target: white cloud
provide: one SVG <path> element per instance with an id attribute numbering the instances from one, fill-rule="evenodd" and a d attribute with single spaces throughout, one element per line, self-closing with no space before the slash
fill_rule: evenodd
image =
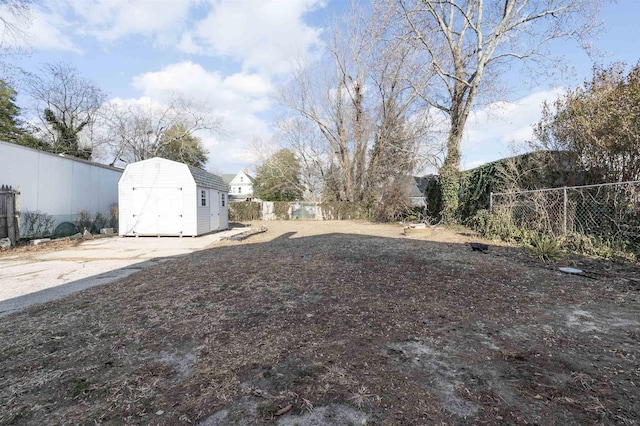
<path id="1" fill-rule="evenodd" d="M 77 29 L 78 33 L 93 36 L 99 40 L 111 41 L 131 35 L 140 35 L 148 37 L 153 37 L 162 42 L 167 42 L 178 37 L 188 19 L 191 8 L 198 4 L 200 0 L 96 0 L 92 1 L 80 0 L 72 0 L 68 3 L 76 17 L 76 21 L 79 25 Z"/>
<path id="2" fill-rule="evenodd" d="M 484 163 L 512 155 L 513 145 L 529 141 L 533 136 L 533 124 L 541 119 L 542 103 L 546 100 L 554 100 L 562 91 L 561 87 L 550 90 L 536 91 L 516 101 L 502 101 L 493 103 L 472 113 L 468 120 L 462 145 L 463 159 L 463 169 L 469 169 Z"/>
<path id="3" fill-rule="evenodd" d="M 302 17 L 306 13 L 324 5 L 320 0 L 295 0 L 229 1 L 212 0 L 212 6 L 209 14 L 196 25 L 194 30 L 183 34 L 179 48 L 188 53 L 206 53 L 231 57 L 241 63 L 243 70 L 276 73 L 288 71 L 292 61 L 304 57 L 311 47 L 319 43 L 320 30 L 312 28 L 305 24 Z"/>
<path id="4" fill-rule="evenodd" d="M 59 16 L 43 9 L 34 8 L 29 14 L 21 16 L 16 16 L 7 10 L 6 4 L 0 7 L 0 16 L 7 20 L 0 43 L 4 46 L 42 50 L 49 50 L 70 51 L 76 53 L 81 53 L 81 49 L 77 47 L 70 37 L 64 33 L 68 28 L 68 24 Z M 14 26 L 20 30 L 14 33 L 5 31 L 7 24 Z"/>
<path id="5" fill-rule="evenodd" d="M 224 77 L 216 71 L 207 71 L 199 64 L 188 61 L 170 65 L 159 71 L 145 73 L 134 77 L 132 84 L 142 92 L 142 98 L 157 99 L 165 99 L 176 93 L 194 101 L 206 103 L 215 116 L 222 118 L 222 133 L 218 135 L 202 132 L 198 135 L 209 152 L 210 165 L 217 166 L 233 164 L 240 168 L 250 166 L 255 160 L 247 149 L 247 143 L 255 136 L 266 138 L 270 137 L 271 130 L 269 124 L 257 115 L 269 108 L 273 88 L 269 81 L 257 74 L 239 73 Z M 236 169 L 223 171 L 232 173 Z"/>
<path id="6" fill-rule="evenodd" d="M 73 42 L 74 38 L 90 36 L 100 41 L 112 41 L 129 36 L 141 36 L 149 38 L 162 45 L 176 44 L 187 24 L 191 10 L 204 0 L 68 0 L 63 2 L 58 0 L 42 0 L 42 2 L 33 4 L 28 14 L 17 18 L 7 11 L 6 5 L 0 6 L 0 15 L 9 22 L 26 29 L 25 34 L 18 37 L 3 37 L 2 44 L 17 47 L 25 47 L 43 50 L 64 50 L 82 54 L 81 49 Z"/>
<path id="7" fill-rule="evenodd" d="M 263 111 L 270 106 L 270 97 L 274 89 L 270 82 L 263 77 L 257 74 L 239 73 L 224 77 L 217 71 L 207 71 L 199 64 L 190 61 L 186 61 L 166 66 L 161 71 L 153 72 L 148 72 L 133 78 L 133 86 L 140 90 L 146 95 L 164 97 L 169 96 L 175 92 L 209 104 L 214 109 L 222 111 L 237 110 L 242 110 L 252 113 Z"/>

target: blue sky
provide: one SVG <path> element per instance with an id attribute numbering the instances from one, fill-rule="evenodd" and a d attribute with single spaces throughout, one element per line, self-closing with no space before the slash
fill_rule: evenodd
<path id="1" fill-rule="evenodd" d="M 246 167 L 251 169 L 255 164 L 255 157 L 248 143 L 255 137 L 268 140 L 273 131 L 274 94 L 279 82 L 286 78 L 291 61 L 317 51 L 333 17 L 349 6 L 346 0 L 238 0 L 232 1 L 200 0 L 40 0 L 32 12 L 32 24 L 23 45 L 31 50 L 28 56 L 10 60 L 32 72 L 42 63 L 64 61 L 74 66 L 85 77 L 106 91 L 110 97 L 134 101 L 144 97 L 159 99 L 175 91 L 206 102 L 224 121 L 224 133 L 200 135 L 210 152 L 208 168 L 225 173 L 234 173 Z M 469 122 L 463 145 L 463 166 L 467 168 L 510 155 L 512 146 L 530 138 L 531 124 L 538 120 L 542 101 L 554 98 L 562 89 L 557 82 L 539 82 L 536 88 L 522 88 L 507 101 L 477 109 Z M 600 15 L 607 31 L 592 44 L 608 54 L 598 59 L 604 64 L 622 60 L 632 66 L 640 60 L 640 49 L 636 47 L 639 34 L 637 19 L 640 15 L 640 0 L 621 0 L 605 5 Z M 576 86 L 591 75 L 592 62 L 584 52 L 571 45 L 562 45 L 562 53 L 576 70 L 571 76 L 561 81 L 564 87 Z"/>

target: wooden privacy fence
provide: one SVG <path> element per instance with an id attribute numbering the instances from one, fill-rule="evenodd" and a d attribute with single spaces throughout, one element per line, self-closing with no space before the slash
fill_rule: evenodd
<path id="1" fill-rule="evenodd" d="M 0 187 L 0 239 L 5 238 L 9 238 L 13 247 L 19 239 L 19 224 L 17 208 L 17 198 L 20 192 L 14 191 L 10 186 L 2 185 Z"/>

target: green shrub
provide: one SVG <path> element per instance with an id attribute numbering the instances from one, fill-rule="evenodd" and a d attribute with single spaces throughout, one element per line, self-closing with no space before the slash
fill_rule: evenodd
<path id="1" fill-rule="evenodd" d="M 546 262 L 555 259 L 560 255 L 561 251 L 560 245 L 557 239 L 554 238 L 547 235 L 541 234 L 532 238 L 530 243 L 525 246 L 529 249 L 530 256 Z"/>
<path id="2" fill-rule="evenodd" d="M 245 201 L 243 202 L 237 202 L 229 203 L 229 220 L 237 222 L 257 220 L 261 220 L 261 204 L 249 201 Z"/>
<path id="3" fill-rule="evenodd" d="M 587 256 L 592 256 L 609 259 L 637 261 L 639 252 L 637 246 L 630 242 L 614 240 L 607 240 L 599 236 L 589 235 L 574 232 L 563 235 L 560 239 L 560 243 L 563 249 L 569 252 L 581 254 Z"/>
<path id="4" fill-rule="evenodd" d="M 290 220 L 291 218 L 289 214 L 289 210 L 292 204 L 291 202 L 285 201 L 274 201 L 274 214 L 278 220 Z"/>
<path id="5" fill-rule="evenodd" d="M 467 223 L 468 226 L 477 231 L 484 237 L 489 238 L 501 239 L 506 242 L 526 244 L 529 243 L 534 235 L 532 231 L 522 228 L 515 224 L 511 215 L 508 211 L 501 209 L 494 209 L 493 213 L 486 210 L 479 210 Z"/>
<path id="6" fill-rule="evenodd" d="M 373 207 L 371 203 L 359 203 L 339 201 L 332 201 L 330 202 L 325 202 L 321 204 L 323 219 L 328 220 L 371 220 L 373 217 Z"/>

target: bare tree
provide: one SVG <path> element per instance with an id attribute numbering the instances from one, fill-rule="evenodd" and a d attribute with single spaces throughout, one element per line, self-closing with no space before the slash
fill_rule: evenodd
<path id="1" fill-rule="evenodd" d="M 414 43 L 421 48 L 431 71 L 438 77 L 427 87 L 418 89 L 426 102 L 449 116 L 449 129 L 447 139 L 447 152 L 440 174 L 443 193 L 443 218 L 447 221 L 454 221 L 458 203 L 461 141 L 468 117 L 474 104 L 487 86 L 486 81 L 494 82 L 517 61 L 547 61 L 547 66 L 557 66 L 550 58 L 547 46 L 552 40 L 573 38 L 585 46 L 587 38 L 596 27 L 595 15 L 602 0 L 395 0 L 406 27 L 405 39 L 407 43 Z"/>
<path id="2" fill-rule="evenodd" d="M 41 121 L 42 137 L 51 144 L 54 152 L 63 153 L 89 159 L 92 153 L 91 140 L 81 144 L 81 133 L 86 128 L 90 128 L 95 121 L 99 110 L 106 98 L 105 92 L 88 80 L 79 75 L 76 69 L 65 63 L 56 64 L 46 64 L 42 69 L 42 75 L 30 75 L 27 79 L 27 90 L 35 101 L 35 108 Z"/>
<path id="3" fill-rule="evenodd" d="M 23 24 L 28 25 L 28 19 L 30 15 L 32 0 L 0 0 L 0 21 L 1 31 L 0 46 L 5 47 L 8 41 L 10 43 L 17 38 L 24 38 L 26 28 L 20 26 L 17 21 L 24 21 Z"/>
<path id="4" fill-rule="evenodd" d="M 314 201 L 321 201 L 323 188 L 324 176 L 326 165 L 330 163 L 332 155 L 323 142 L 323 138 L 316 130 L 313 123 L 301 117 L 292 117 L 285 119 L 278 120 L 278 140 L 281 146 L 290 150 L 295 153 L 300 165 L 301 182 L 304 187 L 304 195 L 306 199 Z"/>
<path id="5" fill-rule="evenodd" d="M 27 30 L 31 23 L 31 10 L 32 0 L 0 0 L 0 69 L 4 75 L 2 78 L 6 80 L 12 74 L 16 71 L 16 67 L 4 61 L 4 57 L 14 54 L 24 53 L 23 50 L 15 46 L 22 44 L 21 42 L 27 38 Z"/>
<path id="6" fill-rule="evenodd" d="M 411 173 L 416 165 L 418 141 L 423 133 L 424 116 L 417 107 L 418 97 L 408 84 L 408 75 L 417 68 L 415 51 L 411 45 L 400 44 L 391 32 L 394 28 L 388 24 L 391 15 L 374 14 L 354 6 L 352 13 L 345 22 L 336 25 L 326 48 L 324 62 L 298 67 L 294 75 L 293 84 L 280 93 L 284 103 L 297 114 L 297 118 L 288 118 L 280 128 L 288 132 L 289 147 L 294 148 L 309 183 L 321 176 L 324 198 L 346 201 L 374 200 L 381 195 L 380 189 L 396 176 Z M 312 124 L 316 138 L 310 137 L 308 122 Z"/>
<path id="7" fill-rule="evenodd" d="M 179 154 L 177 159 L 197 158 L 199 165 L 203 165 L 202 148 L 198 143 L 194 144 L 194 133 L 201 131 L 221 131 L 221 120 L 212 116 L 205 105 L 201 105 L 186 99 L 178 95 L 174 95 L 167 103 L 159 103 L 146 99 L 142 102 L 113 102 L 106 108 L 101 120 L 103 129 L 111 144 L 113 155 L 111 165 L 119 162 L 128 163 L 142 160 L 158 156 L 166 156 L 169 151 Z"/>

